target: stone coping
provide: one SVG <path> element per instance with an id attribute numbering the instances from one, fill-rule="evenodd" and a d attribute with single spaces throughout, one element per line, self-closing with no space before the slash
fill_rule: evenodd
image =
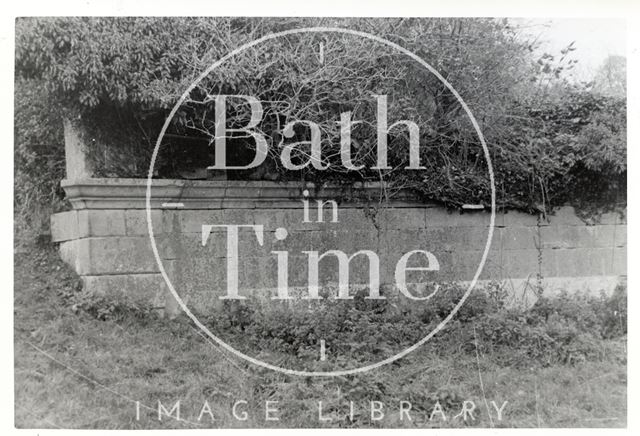
<path id="1" fill-rule="evenodd" d="M 334 199 L 343 207 L 362 206 L 362 200 L 375 204 L 385 197 L 379 182 L 357 183 L 350 185 L 326 185 L 318 188 L 313 183 L 256 181 L 217 180 L 213 181 L 166 179 L 154 179 L 151 190 L 151 207 L 155 209 L 210 209 L 233 208 L 302 208 L 303 190 L 308 190 L 310 199 Z M 147 179 L 114 178 L 89 178 L 76 180 L 64 179 L 61 184 L 73 209 L 145 209 L 146 203 Z M 394 207 L 435 207 L 433 203 L 419 202 L 416 197 L 405 191 L 400 193 L 388 205 Z M 360 200 L 359 204 L 353 200 Z"/>

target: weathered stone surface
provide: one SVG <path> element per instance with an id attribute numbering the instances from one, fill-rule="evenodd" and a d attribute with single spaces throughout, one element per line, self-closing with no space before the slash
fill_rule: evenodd
<path id="1" fill-rule="evenodd" d="M 125 210 L 125 223 L 126 235 L 137 236 L 148 235 L 147 210 L 131 209 L 129 210 Z M 151 219 L 154 234 L 160 234 L 171 230 L 170 223 L 166 223 L 167 219 L 164 219 L 164 213 L 168 214 L 172 211 L 151 210 Z"/>
<path id="2" fill-rule="evenodd" d="M 212 232 L 209 236 L 204 247 L 202 244 L 202 237 L 198 234 L 171 234 L 167 235 L 168 242 L 171 246 L 170 255 L 174 258 L 202 258 L 211 257 L 216 258 L 227 257 L 228 234 L 225 232 Z M 263 246 L 260 245 L 254 232 L 250 229 L 240 229 L 238 236 L 238 257 L 241 258 L 260 256 L 268 256 L 270 250 L 273 237 L 273 232 L 265 233 L 263 237 Z"/>
<path id="3" fill-rule="evenodd" d="M 451 220 L 448 225 L 458 227 L 480 227 L 489 226 L 491 217 L 490 210 L 486 210 L 476 211 L 470 210 L 472 211 L 455 212 L 450 215 Z"/>
<path id="4" fill-rule="evenodd" d="M 83 140 L 83 129 L 79 124 L 66 118 L 63 123 L 65 144 L 66 177 L 70 180 L 79 180 L 89 178 L 93 175 L 93 169 L 86 152 L 86 145 Z"/>
<path id="5" fill-rule="evenodd" d="M 598 225 L 585 227 L 589 230 L 592 237 L 592 244 L 591 246 L 599 248 L 614 247 L 626 247 L 627 229 L 626 225 L 622 224 L 620 225 Z"/>
<path id="6" fill-rule="evenodd" d="M 288 234 L 287 238 L 283 241 L 276 241 L 274 236 L 268 236 L 272 240 L 271 249 L 280 251 L 284 250 L 290 252 L 290 256 L 302 255 L 302 251 L 326 251 L 326 244 L 324 244 L 322 237 L 322 232 L 318 231 L 293 231 Z"/>
<path id="7" fill-rule="evenodd" d="M 584 276 L 611 275 L 614 268 L 615 260 L 615 249 L 599 248 L 576 248 L 574 249 L 563 249 L 553 250 L 556 256 L 557 262 L 558 275 L 579 277 Z"/>
<path id="8" fill-rule="evenodd" d="M 454 244 L 450 251 L 459 249 L 461 248 L 465 250 L 484 250 L 489 236 L 489 226 L 480 226 L 474 227 L 466 226 L 464 227 L 451 227 L 445 228 L 445 231 L 452 235 Z M 494 230 L 491 241 L 491 246 L 499 248 L 502 246 L 503 235 L 500 228 L 494 228 Z"/>
<path id="9" fill-rule="evenodd" d="M 520 278 L 533 277 L 540 272 L 544 276 L 553 276 L 557 275 L 557 266 L 556 261 L 557 257 L 554 250 L 542 250 L 542 251 L 527 249 L 515 249 L 511 250 L 503 250 L 502 257 L 502 269 L 503 273 L 502 278 Z"/>
<path id="10" fill-rule="evenodd" d="M 393 229 L 420 229 L 425 227 L 426 217 L 426 208 L 397 208 L 389 207 L 387 208 L 381 208 L 377 213 L 376 217 L 381 224 L 381 228 L 388 230 Z"/>
<path id="11" fill-rule="evenodd" d="M 62 260 L 70 266 L 78 273 L 80 273 L 79 265 L 77 264 L 78 256 L 78 246 L 79 240 L 69 240 L 61 243 L 59 247 L 60 256 Z"/>
<path id="12" fill-rule="evenodd" d="M 164 308 L 167 298 L 167 291 L 165 282 L 160 274 L 126 274 L 122 275 L 90 275 L 82 276 L 83 287 L 84 291 L 109 298 L 121 303 L 131 303 L 138 307 Z M 168 298 L 172 298 L 169 294 Z"/>
<path id="13" fill-rule="evenodd" d="M 307 286 L 308 282 L 308 257 L 299 255 L 297 256 L 289 256 L 289 262 L 288 277 L 290 286 Z M 271 259 L 265 266 L 265 270 L 268 271 L 269 282 L 273 283 L 277 283 L 277 272 L 276 265 L 277 267 L 276 259 Z"/>
<path id="14" fill-rule="evenodd" d="M 52 215 L 50 221 L 52 242 L 60 242 L 72 240 L 79 238 L 77 211 L 68 211 L 57 213 Z"/>
<path id="15" fill-rule="evenodd" d="M 521 212 L 513 211 L 509 211 L 504 213 L 503 217 L 504 221 L 504 227 L 510 228 L 511 227 L 535 227 L 539 225 L 544 226 L 549 225 L 549 222 L 540 216 L 527 214 Z"/>
<path id="16" fill-rule="evenodd" d="M 329 226 L 337 226 L 343 229 L 357 229 L 366 232 L 376 232 L 376 225 L 378 225 L 379 218 L 375 215 L 375 211 L 371 209 L 368 213 L 365 208 L 345 208 L 339 210 L 338 218 L 339 222 L 336 224 L 330 223 Z"/>
<path id="17" fill-rule="evenodd" d="M 248 225 L 255 225 L 254 217 L 252 211 L 247 211 L 239 209 L 224 209 L 222 212 L 222 224 Z"/>
<path id="18" fill-rule="evenodd" d="M 445 209 L 441 208 L 429 208 L 425 210 L 425 225 L 427 228 L 436 227 L 444 227 L 454 225 L 455 220 L 459 214 L 459 212 L 453 211 L 449 211 Z"/>
<path id="19" fill-rule="evenodd" d="M 529 249 L 534 250 L 541 244 L 542 238 L 542 227 L 533 227 L 518 226 L 514 227 L 506 227 L 501 229 L 502 247 L 507 250 L 520 249 Z"/>
<path id="20" fill-rule="evenodd" d="M 151 243 L 148 237 L 141 236 L 137 237 L 126 237 L 95 237 L 76 240 L 74 250 L 76 271 L 81 275 L 118 274 L 135 273 L 154 273 L 158 272 L 156 261 L 151 248 Z M 160 255 L 164 257 L 163 251 L 170 250 L 160 239 L 157 243 Z"/>
<path id="21" fill-rule="evenodd" d="M 561 207 L 554 211 L 549 217 L 549 221 L 554 225 L 570 225 L 581 226 L 585 225 L 585 221 L 578 216 L 575 212 L 574 208 L 570 206 L 564 206 L 566 207 Z"/>
<path id="22" fill-rule="evenodd" d="M 282 210 L 260 209 L 258 210 L 251 211 L 253 217 L 252 221 L 257 225 L 263 225 L 265 230 L 273 231 L 278 228 L 283 227 L 290 231 L 296 229 L 293 225 L 297 220 L 302 221 L 302 210 Z"/>
<path id="23" fill-rule="evenodd" d="M 442 273 L 442 279 L 446 281 L 468 281 L 473 279 L 480 266 L 484 250 L 454 251 L 448 256 L 444 254 L 438 254 Z M 479 279 L 499 279 L 504 277 L 504 263 L 501 250 L 497 247 L 489 251 Z"/>
<path id="24" fill-rule="evenodd" d="M 619 212 L 609 212 L 603 214 L 599 216 L 595 219 L 593 224 L 600 225 L 626 225 L 627 223 L 626 218 L 626 214 L 622 214 Z"/>
<path id="25" fill-rule="evenodd" d="M 92 210 L 87 209 L 78 211 L 78 215 L 79 237 L 112 236 L 121 236 L 126 235 L 125 220 L 125 215 L 123 210 Z"/>
<path id="26" fill-rule="evenodd" d="M 611 267 L 608 271 L 610 274 L 622 276 L 627 276 L 627 247 L 618 247 L 612 250 L 612 256 Z"/>
<path id="27" fill-rule="evenodd" d="M 241 223 L 236 223 L 225 221 L 223 215 L 223 210 L 183 210 L 179 212 L 180 218 L 181 231 L 184 233 L 201 233 L 202 229 L 202 225 L 245 224 L 252 224 L 247 222 Z M 213 228 L 212 231 L 224 231 L 224 228 Z"/>
<path id="28" fill-rule="evenodd" d="M 593 246 L 593 232 L 588 226 L 560 225 L 551 225 L 540 228 L 541 243 L 542 248 L 587 248 Z"/>
<path id="29" fill-rule="evenodd" d="M 176 292 L 188 307 L 206 311 L 210 309 L 219 307 L 223 302 L 218 298 L 225 295 L 227 286 L 226 263 L 221 259 L 183 259 L 168 260 L 163 262 L 164 268 Z M 170 302 L 169 307 L 175 307 L 174 303 Z"/>
<path id="30" fill-rule="evenodd" d="M 620 224 L 615 226 L 613 230 L 614 236 L 614 245 L 617 247 L 627 247 L 627 224 Z"/>
<path id="31" fill-rule="evenodd" d="M 159 180 L 152 190 L 162 198 L 184 202 L 183 207 L 166 208 L 156 202 L 152 211 L 156 245 L 168 275 L 186 301 L 198 307 L 220 307 L 219 297 L 226 292 L 227 235 L 223 227 L 213 228 L 206 245 L 202 246 L 202 225 L 247 224 L 264 226 L 264 242 L 260 246 L 253 231 L 242 229 L 239 238 L 239 291 L 272 295 L 277 285 L 277 266 L 274 251 L 288 251 L 289 286 L 306 291 L 308 279 L 308 259 L 304 251 L 342 250 L 348 256 L 362 249 L 373 250 L 380 258 L 380 284 L 394 285 L 396 262 L 409 250 L 428 250 L 436 256 L 440 265 L 439 272 L 407 272 L 407 282 L 470 281 L 475 274 L 487 240 L 490 217 L 489 211 L 453 212 L 430 205 L 395 202 L 392 206 L 368 211 L 348 203 L 339 205 L 339 223 L 330 223 L 330 207 L 325 210 L 325 223 L 316 222 L 315 198 L 310 199 L 310 223 L 303 223 L 302 201 L 287 197 L 295 187 L 251 182 L 236 183 L 231 181 L 184 183 Z M 144 199 L 146 189 L 144 181 L 120 180 L 112 192 L 94 180 L 78 185 L 65 185 L 75 198 L 77 210 L 55 214 L 51 220 L 53 241 L 60 242 L 61 256 L 85 279 L 86 285 L 105 292 L 111 288 L 122 288 L 154 299 L 151 282 L 160 278 L 148 235 Z M 543 281 L 575 288 L 568 278 L 575 277 L 577 283 L 597 283 L 596 277 L 626 276 L 626 226 L 618 214 L 605 214 L 598 223 L 587 225 L 569 208 L 562 208 L 547 221 L 518 212 L 498 213 L 491 247 L 480 280 L 512 280 L 524 289 L 541 274 Z M 366 284 L 369 280 L 369 263 L 363 255 L 351 261 L 350 284 Z M 320 263 L 319 279 L 321 285 L 335 284 L 338 279 L 338 261 L 329 256 Z M 276 241 L 274 231 L 283 227 L 289 233 L 284 241 Z M 416 256 L 411 259 L 408 266 L 422 266 L 424 260 Z M 92 200 L 111 207 L 104 209 L 90 209 Z M 173 311 L 178 307 L 169 299 L 166 304 Z M 219 209 L 223 201 L 234 209 Z M 612 280 L 601 285 L 610 289 Z M 132 281 L 124 277 L 137 277 Z"/>

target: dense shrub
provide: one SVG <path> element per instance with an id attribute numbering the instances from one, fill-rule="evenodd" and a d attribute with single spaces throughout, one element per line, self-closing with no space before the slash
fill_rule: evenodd
<path id="1" fill-rule="evenodd" d="M 63 194 L 59 184 L 64 175 L 64 145 L 61 113 L 49 95 L 42 81 L 17 79 L 14 97 L 15 113 L 14 138 L 15 147 L 14 152 L 14 212 L 16 236 L 19 241 L 27 240 L 32 241 L 41 234 L 47 233 L 50 214 L 62 207 Z"/>
<path id="2" fill-rule="evenodd" d="M 479 19 L 330 19 L 71 18 L 18 20 L 17 29 L 16 70 L 19 78 L 42 81 L 49 97 L 62 106 L 65 116 L 80 120 L 87 128 L 97 175 L 145 177 L 151 149 L 167 114 L 183 90 L 205 68 L 233 48 L 271 32 L 313 25 L 336 26 L 370 32 L 402 45 L 426 59 L 452 83 L 467 102 L 480 123 L 493 157 L 499 206 L 544 212 L 554 205 L 573 203 L 584 209 L 608 209 L 626 203 L 626 104 L 624 100 L 594 95 L 586 85 L 571 85 L 563 80 L 563 71 L 573 67 L 570 45 L 556 58 L 550 53 L 534 59 L 534 44 L 523 39 L 508 20 Z M 212 140 L 211 95 L 236 93 L 258 96 L 266 110 L 260 127 L 267 136 L 273 154 L 279 153 L 275 146 L 282 138 L 282 127 L 291 120 L 312 120 L 321 126 L 324 163 L 334 164 L 324 172 L 310 167 L 291 172 L 279 166 L 277 159 L 269 159 L 268 178 L 325 181 L 385 180 L 389 197 L 400 188 L 412 189 L 424 199 L 456 206 L 466 203 L 489 203 L 487 168 L 475 132 L 455 98 L 435 77 L 428 75 L 402 55 L 361 38 L 326 34 L 301 34 L 263 44 L 221 66 L 216 73 L 199 84 L 173 120 L 157 166 L 157 177 L 180 177 L 191 167 L 211 159 L 206 147 Z M 390 161 L 393 171 L 345 171 L 339 164 L 338 113 L 352 110 L 354 119 L 369 120 L 353 131 L 354 162 L 370 168 L 375 159 L 375 130 L 370 128 L 376 110 L 370 93 L 389 94 L 389 119 L 412 119 L 420 125 L 421 160 L 426 170 L 403 170 L 408 161 L 407 138 L 400 130 L 389 135 Z M 228 108 L 227 119 L 229 126 L 246 124 L 247 106 L 237 101 Z M 205 148 L 203 158 L 181 152 L 185 137 Z M 294 129 L 292 141 L 309 141 L 309 129 Z M 302 162 L 308 150 L 298 147 L 293 156 Z M 240 173 L 233 177 L 266 177 Z"/>
<path id="3" fill-rule="evenodd" d="M 260 303 L 242 302 L 225 302 L 223 309 L 209 316 L 208 323 L 219 333 L 251 354 L 258 352 L 277 353 L 316 365 L 319 340 L 323 339 L 332 346 L 333 355 L 350 367 L 356 362 L 370 362 L 372 356 L 388 357 L 413 344 L 438 325 L 450 312 L 466 290 L 463 286 L 447 285 L 428 302 L 413 308 L 385 301 L 366 300 L 360 292 L 353 301 L 335 300 L 292 306 L 288 304 L 270 306 L 267 311 Z M 434 353 L 445 355 L 459 352 L 488 354 L 496 363 L 507 366 L 546 365 L 557 363 L 571 364 L 586 360 L 601 360 L 607 358 L 607 339 L 624 337 L 626 333 L 626 286 L 619 286 L 612 295 L 590 296 L 564 293 L 551 297 L 542 297 L 528 310 L 506 306 L 505 292 L 499 285 L 494 285 L 473 292 L 455 317 L 426 346 Z"/>
<path id="4" fill-rule="evenodd" d="M 141 321 L 156 316 L 149 307 L 134 300 L 134 299 L 124 295 L 114 296 L 89 292 L 78 287 L 78 289 L 66 293 L 62 296 L 67 304 L 73 312 L 83 312 L 99 320 L 117 320 L 127 318 L 135 318 Z"/>
<path id="5" fill-rule="evenodd" d="M 509 365 L 527 365 L 533 361 L 546 365 L 557 363 L 575 363 L 587 360 L 604 360 L 608 351 L 607 342 L 602 340 L 626 336 L 626 288 L 619 286 L 613 295 L 596 297 L 563 293 L 555 297 L 541 298 L 528 312 L 506 311 L 490 314 L 476 321 L 480 349 L 498 356 L 497 360 Z M 474 344 L 466 346 L 469 350 L 474 349 Z"/>

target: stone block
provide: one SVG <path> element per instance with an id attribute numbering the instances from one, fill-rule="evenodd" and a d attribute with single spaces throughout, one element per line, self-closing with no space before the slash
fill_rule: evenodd
<path id="1" fill-rule="evenodd" d="M 451 214 L 451 218 L 450 225 L 457 227 L 478 227 L 480 228 L 489 226 L 491 217 L 490 210 L 483 210 L 481 211 L 457 211 Z"/>
<path id="2" fill-rule="evenodd" d="M 399 258 L 408 251 L 419 249 L 433 251 L 434 248 L 430 242 L 425 240 L 425 230 L 412 229 L 403 231 L 399 230 L 391 230 L 380 235 L 381 239 L 380 245 L 380 254 L 383 256 L 387 256 L 395 258 Z"/>
<path id="3" fill-rule="evenodd" d="M 95 237 L 76 240 L 75 261 L 75 269 L 78 274 L 83 275 L 118 274 L 135 273 L 154 273 L 158 272 L 156 261 L 151 248 L 151 243 L 148 237 Z"/>
<path id="4" fill-rule="evenodd" d="M 389 224 L 392 225 L 396 228 L 402 230 L 417 229 L 422 229 L 426 227 L 426 208 L 399 208 L 395 209 L 386 209 L 390 215 L 389 218 L 393 219 L 393 222 Z"/>
<path id="5" fill-rule="evenodd" d="M 556 276 L 558 273 L 558 266 L 556 250 L 543 250 L 540 252 L 534 249 L 518 249 L 508 250 L 504 249 L 502 254 L 503 278 L 519 278 L 534 277 L 540 272 L 544 277 L 549 276 Z"/>
<path id="6" fill-rule="evenodd" d="M 288 235 L 286 239 L 282 241 L 275 240 L 275 236 L 269 236 L 272 240 L 271 247 L 272 250 L 285 251 L 289 251 L 290 256 L 302 255 L 302 251 L 317 251 L 321 252 L 327 249 L 322 239 L 322 232 L 318 231 L 293 231 L 288 233 Z"/>
<path id="7" fill-rule="evenodd" d="M 587 248 L 594 246 L 594 227 L 585 226 L 563 225 L 556 225 L 554 224 L 540 229 L 541 239 L 543 248 Z"/>
<path id="8" fill-rule="evenodd" d="M 73 210 L 71 211 L 61 212 L 52 215 L 50 221 L 52 242 L 62 242 L 77 239 L 79 235 L 77 211 Z"/>
<path id="9" fill-rule="evenodd" d="M 545 219 L 538 215 L 525 213 L 516 211 L 509 211 L 504 213 L 504 227 L 531 227 L 544 226 L 549 225 L 549 221 Z M 551 217 L 551 222 L 553 222 L 553 217 Z"/>
<path id="10" fill-rule="evenodd" d="M 458 250 L 484 250 L 489 236 L 489 226 L 464 227 L 454 228 L 449 227 L 444 229 L 452 236 L 455 246 L 451 249 Z M 494 231 L 491 242 L 491 246 L 496 247 L 501 247 L 502 234 L 499 228 L 494 228 Z"/>
<path id="11" fill-rule="evenodd" d="M 124 211 L 125 217 L 125 223 L 126 235 L 135 236 L 143 236 L 148 234 L 147 211 L 139 209 L 130 209 Z M 155 210 L 151 210 L 151 220 L 152 222 L 154 235 L 164 233 L 170 231 L 171 227 L 170 223 L 165 223 L 162 210 L 153 209 Z"/>
<path id="12" fill-rule="evenodd" d="M 180 233 L 183 231 L 182 224 L 182 217 L 186 211 L 180 210 L 162 210 L 162 228 L 165 232 L 170 233 Z"/>
<path id="13" fill-rule="evenodd" d="M 74 271 L 78 272 L 77 262 L 78 256 L 78 240 L 69 240 L 61 243 L 59 247 L 59 251 L 61 259 L 67 264 L 74 269 Z"/>
<path id="14" fill-rule="evenodd" d="M 377 217 L 375 214 L 375 210 L 371 209 L 370 212 L 366 212 L 366 209 L 362 208 L 342 208 L 339 212 L 339 226 L 344 229 L 356 229 L 365 232 L 376 232 Z"/>
<path id="15" fill-rule="evenodd" d="M 84 209 L 78 211 L 78 216 L 79 238 L 87 237 L 110 236 L 122 236 L 126 235 L 125 219 L 124 210 L 120 209 L 106 210 L 100 210 Z"/>
<path id="16" fill-rule="evenodd" d="M 202 239 L 201 235 L 192 233 L 174 234 L 167 235 L 165 242 L 167 249 L 164 253 L 164 258 L 171 259 L 188 259 L 197 258 L 201 259 L 212 258 L 220 258 L 226 256 L 227 251 L 226 244 L 226 234 L 217 232 L 211 234 L 208 239 L 206 244 L 202 246 Z M 239 253 L 244 252 L 239 249 Z"/>
<path id="17" fill-rule="evenodd" d="M 443 208 L 425 208 L 425 228 L 452 226 L 456 219 L 459 214 L 459 211 L 449 211 Z"/>
<path id="18" fill-rule="evenodd" d="M 405 276 L 407 283 L 415 283 L 448 280 L 456 280 L 460 279 L 461 275 L 466 275 L 466 271 L 460 271 L 460 266 L 454 258 L 453 253 L 445 252 L 432 252 L 438 261 L 439 269 L 430 271 L 419 271 L 407 270 Z M 386 273 L 386 278 L 385 283 L 391 284 L 395 284 L 395 270 L 400 257 L 385 259 Z M 426 256 L 422 254 L 414 254 L 409 259 L 407 263 L 407 268 L 418 267 L 426 267 L 429 265 Z"/>
<path id="19" fill-rule="evenodd" d="M 304 255 L 302 256 L 290 256 L 289 259 L 288 277 L 290 286 L 308 286 L 308 257 Z M 273 271 L 273 277 L 276 278 L 276 261 L 275 258 L 269 262 L 269 271 Z"/>
<path id="20" fill-rule="evenodd" d="M 585 225 L 585 221 L 576 215 L 574 207 L 568 206 L 564 206 L 566 207 L 561 207 L 554 211 L 549 217 L 549 221 L 554 225 L 570 225 L 581 226 Z"/>
<path id="21" fill-rule="evenodd" d="M 182 233 L 196 233 L 201 234 L 203 225 L 213 225 L 240 224 L 226 221 L 222 210 L 217 210 L 184 210 L 180 211 L 180 224 Z M 225 228 L 213 228 L 212 232 L 218 231 L 222 232 Z"/>
<path id="22" fill-rule="evenodd" d="M 572 276 L 576 277 L 585 276 L 610 275 L 616 250 L 609 248 L 577 248 L 573 249 L 561 249 L 553 250 L 556 255 L 558 272 L 557 276 Z"/>
<path id="23" fill-rule="evenodd" d="M 627 224 L 619 224 L 614 227 L 614 245 L 617 247 L 627 247 Z"/>
<path id="24" fill-rule="evenodd" d="M 628 275 L 627 264 L 627 251 L 626 247 L 611 249 L 612 253 L 612 260 L 610 266 L 606 271 L 609 274 L 620 276 L 624 276 Z"/>
<path id="25" fill-rule="evenodd" d="M 131 303 L 136 307 L 145 308 L 164 308 L 168 292 L 164 280 L 160 274 L 127 274 L 123 275 L 90 275 L 81 277 L 84 291 L 93 294 L 109 298 L 122 304 Z"/>
<path id="26" fill-rule="evenodd" d="M 65 149 L 66 177 L 69 180 L 80 180 L 90 178 L 93 174 L 94 169 L 90 161 L 87 157 L 87 151 L 83 139 L 86 135 L 85 128 L 79 123 L 65 118 L 63 122 Z"/>
<path id="27" fill-rule="evenodd" d="M 250 225 L 254 225 L 255 223 L 253 212 L 255 212 L 251 209 L 223 209 L 223 224 Z"/>
<path id="28" fill-rule="evenodd" d="M 429 227 L 429 228 L 419 230 L 416 235 L 416 248 L 431 251 L 451 251 L 459 247 L 460 234 L 449 227 Z M 391 246 L 395 245 L 395 241 L 400 238 L 396 233 L 393 239 L 389 241 Z M 471 230 L 465 229 L 465 232 Z M 406 247 L 397 247 L 403 249 Z"/>
<path id="29" fill-rule="evenodd" d="M 584 227 L 590 231 L 592 238 L 592 246 L 597 248 L 618 247 L 622 247 L 626 246 L 626 225 L 596 225 L 594 226 L 586 226 Z"/>
<path id="30" fill-rule="evenodd" d="M 255 257 L 244 257 L 239 267 L 238 276 L 239 274 L 239 288 L 244 289 L 267 288 L 274 287 L 278 284 L 267 279 L 267 275 L 263 268 L 266 263 L 265 258 Z"/>
<path id="31" fill-rule="evenodd" d="M 192 301 L 197 301 L 204 302 L 207 300 L 215 299 L 226 294 L 227 286 L 227 267 L 225 259 L 215 258 L 194 258 L 188 259 L 180 258 L 182 259 L 168 260 L 163 263 L 168 276 L 177 293 L 185 302 Z M 241 271 L 238 271 L 238 278 L 241 278 Z"/>
<path id="32" fill-rule="evenodd" d="M 283 210 L 261 209 L 257 209 L 252 212 L 253 217 L 252 221 L 257 225 L 263 225 L 266 232 L 267 231 L 273 231 L 278 228 L 284 228 L 290 231 L 294 229 L 297 220 L 302 220 L 302 213 L 295 210 Z"/>
<path id="33" fill-rule="evenodd" d="M 438 254 L 438 258 L 440 263 L 443 279 L 449 281 L 471 281 L 477 272 L 481 262 L 484 250 L 472 250 L 464 251 L 460 250 L 455 252 L 450 253 L 450 258 L 443 254 Z M 495 249 L 489 251 L 488 255 L 479 277 L 481 279 L 497 279 L 503 277 L 504 271 L 504 263 L 500 249 L 496 247 Z"/>
<path id="34" fill-rule="evenodd" d="M 542 228 L 519 226 L 517 227 L 507 227 L 500 229 L 502 248 L 506 250 L 512 250 L 516 249 L 525 250 L 523 249 L 535 250 L 537 246 L 541 244 L 541 232 Z"/>

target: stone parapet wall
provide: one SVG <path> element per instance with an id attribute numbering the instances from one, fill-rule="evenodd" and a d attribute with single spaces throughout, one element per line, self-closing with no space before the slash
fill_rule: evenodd
<path id="1" fill-rule="evenodd" d="M 214 229 L 207 244 L 202 247 L 202 225 L 237 224 L 263 225 L 265 243 L 260 247 L 253 232 L 241 232 L 239 240 L 240 266 L 238 275 L 241 295 L 277 287 L 276 257 L 271 251 L 289 251 L 289 285 L 295 288 L 305 288 L 308 276 L 306 251 L 343 250 L 348 256 L 359 250 L 373 250 L 380 257 L 380 283 L 393 284 L 396 261 L 409 250 L 428 250 L 438 258 L 440 271 L 407 273 L 407 282 L 472 281 L 485 247 L 491 215 L 487 211 L 451 212 L 436 205 L 419 203 L 407 195 L 377 208 L 382 192 L 377 184 L 357 188 L 317 188 L 294 183 L 155 180 L 151 192 L 151 214 L 156 244 L 165 269 L 178 292 L 196 305 L 211 305 L 226 291 L 226 233 L 220 228 Z M 74 210 L 52 215 L 52 239 L 60 245 L 61 255 L 81 277 L 87 291 L 129 298 L 154 307 L 172 303 L 152 251 L 146 217 L 146 180 L 124 179 L 87 179 L 62 182 Z M 494 236 L 480 280 L 497 280 L 510 284 L 515 293 L 524 293 L 540 278 L 549 292 L 565 289 L 571 291 L 610 292 L 626 273 L 626 219 L 615 213 L 603 215 L 597 224 L 587 225 L 567 206 L 545 220 L 518 212 L 498 213 L 495 218 Z M 303 223 L 302 192 L 306 188 L 312 200 L 335 198 L 339 201 L 339 223 L 330 223 L 330 207 L 325 210 L 324 223 Z M 351 262 L 350 281 L 355 284 L 367 283 L 369 271 L 366 259 L 358 257 Z M 321 262 L 320 283 L 326 285 L 338 281 L 337 261 L 326 259 Z M 274 237 L 276 228 L 285 228 L 289 234 L 283 242 Z"/>

